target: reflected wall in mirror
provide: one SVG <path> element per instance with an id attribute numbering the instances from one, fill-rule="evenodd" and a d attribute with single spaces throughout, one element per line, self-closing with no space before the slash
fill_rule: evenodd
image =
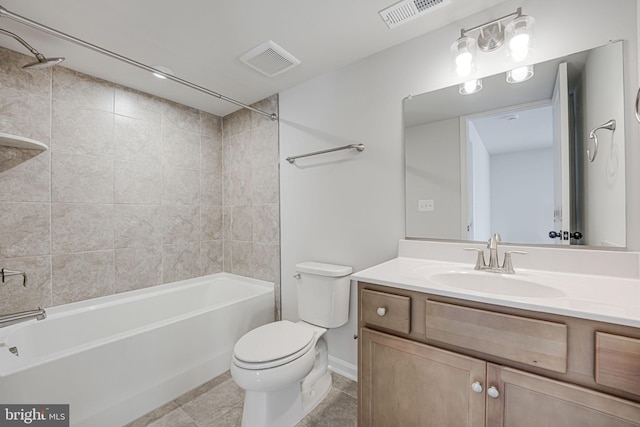
<path id="1" fill-rule="evenodd" d="M 517 84 L 507 83 L 504 73 L 483 79 L 483 91 L 470 95 L 459 95 L 457 86 L 406 98 L 404 104 L 405 172 L 406 184 L 406 234 L 408 238 L 423 238 L 486 241 L 492 233 L 501 233 L 503 241 L 514 243 L 626 247 L 625 209 L 623 47 L 621 41 L 535 65 L 532 79 Z M 594 130 L 615 120 L 616 130 L 611 125 Z"/>

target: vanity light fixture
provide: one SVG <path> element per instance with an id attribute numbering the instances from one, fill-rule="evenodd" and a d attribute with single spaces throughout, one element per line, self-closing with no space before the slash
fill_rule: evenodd
<path id="1" fill-rule="evenodd" d="M 516 68 L 515 68 L 506 72 L 506 81 L 509 83 L 518 83 L 523 82 L 530 79 L 534 74 L 534 65 L 528 65 Z"/>
<path id="2" fill-rule="evenodd" d="M 469 80 L 459 85 L 459 93 L 463 95 L 468 95 L 473 94 L 479 92 L 482 88 L 482 79 L 472 79 L 474 80 Z"/>
<path id="3" fill-rule="evenodd" d="M 468 77 L 476 71 L 476 51 L 493 52 L 502 46 L 507 40 L 507 57 L 509 61 L 516 63 L 524 62 L 533 47 L 533 32 L 534 18 L 523 14 L 520 6 L 515 12 L 468 29 L 462 29 L 460 37 L 451 45 L 454 73 L 460 77 Z M 475 31 L 479 32 L 476 40 L 468 34 Z M 503 21 L 511 18 L 515 18 L 504 26 Z"/>

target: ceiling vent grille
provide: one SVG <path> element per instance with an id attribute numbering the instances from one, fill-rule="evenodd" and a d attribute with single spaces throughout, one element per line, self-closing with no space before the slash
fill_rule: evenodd
<path id="1" fill-rule="evenodd" d="M 378 12 L 389 28 L 394 28 L 420 16 L 437 8 L 449 4 L 451 0 L 402 0 Z"/>
<path id="2" fill-rule="evenodd" d="M 265 75 L 271 77 L 286 71 L 300 64 L 302 62 L 271 40 L 269 40 L 254 48 L 240 57 L 239 59 L 244 63 Z"/>

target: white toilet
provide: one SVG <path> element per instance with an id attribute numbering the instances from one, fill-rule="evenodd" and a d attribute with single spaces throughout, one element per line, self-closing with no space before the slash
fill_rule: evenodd
<path id="1" fill-rule="evenodd" d="M 340 327 L 348 322 L 351 267 L 313 262 L 296 263 L 296 272 L 299 316 L 302 320 L 296 323 L 284 320 L 261 326 L 245 334 L 235 345 L 231 365 L 231 374 L 236 384 L 246 391 L 243 412 L 242 427 L 292 427 L 320 403 L 328 393 L 332 383 L 328 365 L 328 350 L 326 342 L 322 337 L 327 329 Z"/>

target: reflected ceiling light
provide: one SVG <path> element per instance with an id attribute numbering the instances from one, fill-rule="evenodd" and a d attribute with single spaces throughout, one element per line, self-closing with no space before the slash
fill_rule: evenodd
<path id="1" fill-rule="evenodd" d="M 150 67 L 157 71 L 152 72 L 152 74 L 156 77 L 157 77 L 161 79 L 166 79 L 167 75 L 172 76 L 174 75 L 174 71 L 169 68 L 164 66 L 157 65 L 153 65 Z"/>
<path id="2" fill-rule="evenodd" d="M 509 83 L 518 83 L 523 82 L 530 79 L 534 74 L 534 65 L 528 65 L 520 67 L 507 71 L 506 76 L 506 81 Z"/>
<path id="3" fill-rule="evenodd" d="M 511 62 L 521 62 L 525 60 L 530 52 L 533 44 L 533 32 L 534 18 L 522 14 L 522 8 L 519 7 L 515 12 L 468 29 L 462 29 L 460 37 L 451 46 L 454 74 L 460 77 L 468 77 L 476 71 L 476 55 L 477 49 L 486 52 L 492 52 L 501 47 L 507 39 L 507 56 Z M 478 31 L 477 40 L 467 34 L 474 31 Z M 505 27 L 503 21 L 513 18 Z"/>
<path id="4" fill-rule="evenodd" d="M 459 93 L 463 95 L 468 95 L 479 92 L 482 88 L 482 79 L 473 79 L 475 80 L 470 80 L 460 84 L 459 87 Z"/>

